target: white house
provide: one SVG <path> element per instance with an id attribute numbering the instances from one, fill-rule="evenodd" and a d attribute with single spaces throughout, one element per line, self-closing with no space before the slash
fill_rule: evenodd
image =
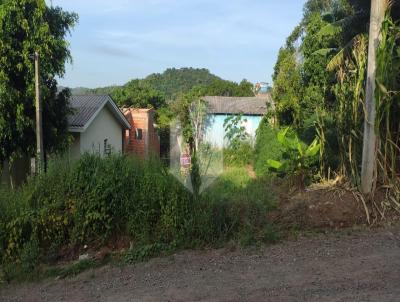
<path id="1" fill-rule="evenodd" d="M 103 155 L 111 153 L 123 153 L 124 147 L 125 131 L 131 128 L 130 124 L 118 107 L 116 105 L 110 96 L 106 95 L 87 95 L 83 96 L 72 96 L 70 100 L 70 105 L 74 112 L 68 117 L 69 127 L 69 131 L 72 135 L 74 139 L 69 151 L 70 158 L 73 159 L 79 158 L 85 152 Z"/>

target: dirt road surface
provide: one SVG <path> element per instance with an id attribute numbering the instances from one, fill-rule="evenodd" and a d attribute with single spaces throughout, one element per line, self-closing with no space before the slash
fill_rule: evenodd
<path id="1" fill-rule="evenodd" d="M 353 232 L 349 235 L 342 234 L 318 235 L 262 248 L 231 251 L 227 249 L 200 251 L 186 251 L 164 258 L 158 258 L 145 263 L 122 267 L 109 266 L 87 271 L 76 277 L 59 280 L 48 280 L 37 283 L 3 287 L 0 291 L 0 301 L 170 301 L 381 301 L 400 301 L 400 227 L 395 228 Z"/>

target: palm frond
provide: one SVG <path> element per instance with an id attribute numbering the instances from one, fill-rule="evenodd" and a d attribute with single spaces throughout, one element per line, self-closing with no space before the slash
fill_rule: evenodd
<path id="1" fill-rule="evenodd" d="M 322 27 L 317 34 L 317 36 L 321 37 L 324 36 L 333 36 L 342 32 L 342 27 L 333 23 L 328 23 L 328 24 Z"/>
<path id="2" fill-rule="evenodd" d="M 320 49 L 312 53 L 312 55 L 318 55 L 326 57 L 326 56 L 330 54 L 334 51 L 337 51 L 337 48 L 322 48 L 324 49 Z"/>
<path id="3" fill-rule="evenodd" d="M 338 69 L 340 65 L 343 65 L 346 58 L 350 55 L 351 55 L 351 51 L 353 47 L 356 43 L 362 39 L 364 39 L 364 34 L 359 34 L 352 38 L 327 64 L 327 70 L 329 71 L 333 71 Z"/>

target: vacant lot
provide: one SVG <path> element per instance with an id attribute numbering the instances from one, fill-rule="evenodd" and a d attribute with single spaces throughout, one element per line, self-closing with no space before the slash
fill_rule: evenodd
<path id="1" fill-rule="evenodd" d="M 179 253 L 169 257 L 154 259 L 146 263 L 123 267 L 110 266 L 88 271 L 74 278 L 61 280 L 48 280 L 35 284 L 13 285 L 0 289 L 0 301 L 187 301 L 400 301 L 400 227 L 395 228 L 354 232 L 347 234 L 317 235 L 258 249 L 236 250 L 225 249 L 202 251 L 188 251 Z"/>

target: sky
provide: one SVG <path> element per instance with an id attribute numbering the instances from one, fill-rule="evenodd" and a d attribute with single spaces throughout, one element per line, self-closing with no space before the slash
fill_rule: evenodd
<path id="1" fill-rule="evenodd" d="M 48 3 L 79 14 L 79 21 L 68 38 L 70 44 L 73 62 L 67 65 L 65 77 L 59 80 L 60 85 L 71 87 L 97 87 L 123 84 L 134 78 L 143 78 L 152 73 L 160 73 L 169 68 L 191 67 L 208 69 L 213 73 L 225 79 L 238 82 L 244 79 L 254 82 L 270 82 L 279 49 L 285 42 L 286 38 L 302 18 L 302 10 L 305 0 L 123 0 L 47 0 Z"/>

